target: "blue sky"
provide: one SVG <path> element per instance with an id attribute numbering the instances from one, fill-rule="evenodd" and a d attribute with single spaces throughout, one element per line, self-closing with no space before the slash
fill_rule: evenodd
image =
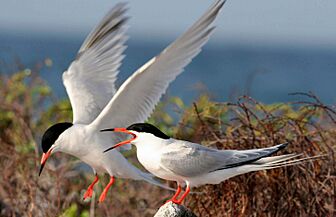
<path id="1" fill-rule="evenodd" d="M 336 46 L 336 0 L 330 0 L 252 0 L 228 0 L 216 23 L 218 27 L 214 36 L 214 40 L 241 40 L 246 42 L 293 43 L 329 46 Z M 86 34 L 104 15 L 117 1 L 107 0 L 59 0 L 55 1 L 47 0 L 2 0 L 0 10 L 0 25 L 1 31 L 12 32 L 28 32 L 34 34 L 60 34 L 65 36 Z M 132 37 L 155 38 L 176 36 L 193 23 L 207 8 L 214 1 L 186 0 L 171 0 L 167 1 L 157 0 L 132 0 L 128 3 L 130 8 L 129 15 L 131 16 L 129 33 Z"/>

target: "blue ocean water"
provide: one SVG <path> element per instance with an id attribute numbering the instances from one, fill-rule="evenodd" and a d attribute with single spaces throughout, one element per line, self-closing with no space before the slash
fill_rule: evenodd
<path id="1" fill-rule="evenodd" d="M 268 103 L 292 101 L 298 99 L 287 93 L 312 91 L 326 103 L 332 104 L 336 103 L 336 48 L 324 48 L 304 46 L 282 45 L 260 45 L 235 42 L 217 42 L 209 42 L 201 52 L 186 69 L 170 86 L 168 91 L 169 95 L 179 96 L 188 103 L 192 102 L 201 92 L 208 91 L 217 101 L 232 101 L 236 96 L 248 94 L 260 101 Z M 62 73 L 70 64 L 83 40 L 81 37 L 35 36 L 0 34 L 0 73 L 7 73 L 15 72 L 19 61 L 25 67 L 32 67 L 48 58 L 52 60 L 52 67 L 43 67 L 40 74 L 50 85 L 59 98 L 66 97 L 66 93 L 61 80 Z M 166 40 L 144 40 L 130 39 L 119 77 L 118 86 L 139 67 L 167 46 L 170 42 Z"/>

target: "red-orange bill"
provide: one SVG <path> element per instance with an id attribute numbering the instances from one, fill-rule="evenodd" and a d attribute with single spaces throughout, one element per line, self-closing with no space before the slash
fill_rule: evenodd
<path id="1" fill-rule="evenodd" d="M 39 177 L 43 169 L 45 164 L 51 153 L 52 149 L 49 149 L 47 153 L 43 153 L 42 156 L 41 160 L 41 164 L 39 172 Z"/>
<path id="2" fill-rule="evenodd" d="M 108 131 L 121 132 L 126 133 L 133 136 L 134 137 L 128 140 L 123 141 L 117 144 L 112 147 L 105 150 L 104 153 L 111 150 L 126 144 L 128 144 L 132 142 L 137 137 L 136 134 L 133 133 L 129 131 L 125 128 L 113 128 L 109 129 L 105 129 L 100 131 L 103 132 Z"/>

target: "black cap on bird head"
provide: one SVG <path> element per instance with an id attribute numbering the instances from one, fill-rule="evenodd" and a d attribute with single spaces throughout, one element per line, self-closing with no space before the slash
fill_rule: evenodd
<path id="1" fill-rule="evenodd" d="M 158 128 L 151 124 L 147 123 L 135 123 L 137 124 L 133 124 L 126 128 L 128 130 L 136 131 L 137 132 L 141 133 L 141 132 L 153 134 L 155 136 L 164 139 L 169 139 L 170 137 L 158 129 Z"/>
<path id="2" fill-rule="evenodd" d="M 41 145 L 43 153 L 41 160 L 41 164 L 39 172 L 39 176 L 40 175 L 43 169 L 46 162 L 50 155 L 52 150 L 51 147 L 63 132 L 72 126 L 73 124 L 68 122 L 64 122 L 62 123 L 58 123 L 48 128 L 42 137 L 42 140 Z"/>
<path id="3" fill-rule="evenodd" d="M 149 133 L 153 135 L 162 139 L 170 139 L 170 137 L 169 136 L 165 134 L 156 127 L 153 125 L 146 123 L 135 123 L 137 124 L 133 124 L 126 128 L 116 128 L 104 129 L 100 131 L 103 132 L 108 131 L 121 132 L 126 133 L 132 135 L 133 138 L 123 141 L 117 144 L 112 147 L 105 150 L 104 152 L 106 152 L 126 144 L 130 143 L 135 140 L 137 139 L 137 135 L 134 133 L 130 131 L 132 131 L 140 133 Z"/>

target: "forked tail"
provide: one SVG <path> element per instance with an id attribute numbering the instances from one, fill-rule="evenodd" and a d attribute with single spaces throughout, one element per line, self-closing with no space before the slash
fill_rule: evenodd
<path id="1" fill-rule="evenodd" d="M 289 144 L 285 143 L 286 144 L 282 144 L 267 148 L 259 149 L 255 149 L 239 151 L 235 151 L 233 154 L 234 157 L 231 162 L 212 172 L 221 171 L 214 179 L 211 183 L 217 183 L 235 176 L 255 171 L 272 169 L 282 167 L 297 165 L 301 163 L 322 158 L 322 157 L 327 156 L 322 154 L 320 155 L 309 157 L 302 157 L 303 154 L 288 154 L 276 156 L 269 156 L 286 147 Z"/>
<path id="2" fill-rule="evenodd" d="M 254 171 L 270 169 L 288 166 L 298 165 L 298 164 L 311 160 L 319 159 L 327 155 L 320 155 L 308 157 L 298 158 L 299 157 L 303 155 L 304 154 L 285 154 L 287 155 L 283 155 L 271 157 L 266 157 L 256 161 L 250 164 L 247 165 L 250 166 L 250 171 Z"/>

